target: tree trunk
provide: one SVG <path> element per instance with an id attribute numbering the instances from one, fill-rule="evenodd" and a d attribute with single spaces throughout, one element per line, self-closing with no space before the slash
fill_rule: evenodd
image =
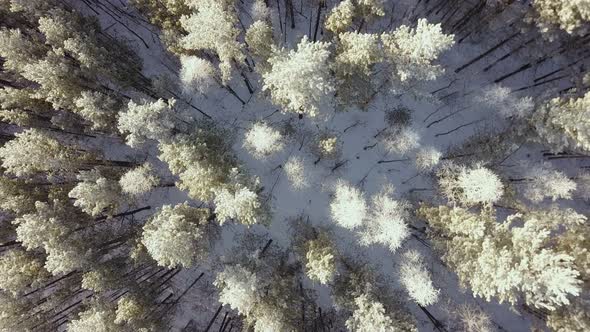
<path id="1" fill-rule="evenodd" d="M 204 332 L 208 332 L 212 326 L 220 312 L 223 306 L 221 305 L 220 305 L 217 310 L 213 317 L 208 324 Z"/>
<path id="2" fill-rule="evenodd" d="M 320 0 L 318 6 L 314 32 L 313 37 L 313 41 L 316 42 L 317 40 L 317 35 L 319 27 L 320 20 L 321 14 L 321 10 L 323 6 L 322 0 Z"/>

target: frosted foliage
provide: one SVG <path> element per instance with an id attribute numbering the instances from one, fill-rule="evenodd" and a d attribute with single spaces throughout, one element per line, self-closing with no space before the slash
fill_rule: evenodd
<path id="1" fill-rule="evenodd" d="M 386 138 L 385 146 L 390 152 L 399 154 L 404 155 L 420 146 L 420 137 L 416 131 L 410 127 L 405 127 L 400 130 L 393 132 L 390 136 Z"/>
<path id="2" fill-rule="evenodd" d="M 42 247 L 47 247 L 59 243 L 68 232 L 68 230 L 61 219 L 64 212 L 62 211 L 63 207 L 55 201 L 53 206 L 43 202 L 35 202 L 36 213 L 27 214 L 14 220 L 13 224 L 17 225 L 16 231 L 17 235 L 17 240 L 21 242 L 24 247 L 30 250 Z"/>
<path id="3" fill-rule="evenodd" d="M 469 206 L 481 203 L 488 204 L 498 201 L 502 196 L 504 192 L 504 186 L 498 176 L 488 169 L 480 165 L 476 165 L 470 168 L 449 163 L 445 163 L 438 169 L 437 173 L 439 186 L 442 193 L 450 202 L 463 204 Z"/>
<path id="4" fill-rule="evenodd" d="M 109 96 L 99 92 L 91 91 L 84 91 L 79 98 L 74 101 L 77 108 L 76 111 L 80 116 L 91 123 L 94 130 L 109 130 L 116 121 L 116 115 L 119 110 L 118 102 Z"/>
<path id="5" fill-rule="evenodd" d="M 306 188 L 310 185 L 303 158 L 296 156 L 292 156 L 284 163 L 283 168 L 291 185 L 294 189 L 299 190 Z"/>
<path id="6" fill-rule="evenodd" d="M 67 332 L 86 332 L 90 331 L 97 332 L 105 332 L 120 331 L 121 327 L 114 322 L 115 318 L 115 314 L 113 310 L 98 305 L 94 305 L 87 310 L 80 313 L 78 319 L 71 320 L 67 327 Z"/>
<path id="7" fill-rule="evenodd" d="M 346 326 L 349 331 L 367 332 L 372 331 L 387 332 L 400 331 L 402 330 L 396 328 L 393 320 L 388 316 L 382 303 L 372 299 L 368 295 L 364 294 L 355 298 L 354 301 L 356 307 L 351 317 L 346 322 Z"/>
<path id="8" fill-rule="evenodd" d="M 218 221 L 222 224 L 227 221 L 233 219 L 241 223 L 249 226 L 258 223 L 266 222 L 266 216 L 260 198 L 256 192 L 259 182 L 258 178 L 250 178 L 246 175 L 239 172 L 237 168 L 233 168 L 230 172 L 230 180 L 228 184 L 219 189 L 215 190 L 215 196 L 214 201 L 215 207 L 215 211 Z"/>
<path id="9" fill-rule="evenodd" d="M 542 138 L 550 143 L 555 150 L 560 151 L 566 149 L 590 151 L 590 92 L 587 92 L 583 97 L 566 99 L 560 98 L 554 98 L 544 105 L 535 113 L 534 122 L 537 131 Z"/>
<path id="10" fill-rule="evenodd" d="M 273 310 L 273 308 L 264 308 L 265 310 L 257 313 L 256 317 L 256 321 L 254 324 L 254 332 L 264 332 L 287 331 L 293 331 L 292 327 L 291 327 L 286 324 L 284 315 L 282 310 Z"/>
<path id="11" fill-rule="evenodd" d="M 458 318 L 461 330 L 461 331 L 472 332 L 491 332 L 495 331 L 491 320 L 488 314 L 484 311 L 478 306 L 475 305 L 461 304 L 454 313 Z"/>
<path id="12" fill-rule="evenodd" d="M 37 259 L 21 250 L 13 249 L 5 252 L 0 258 L 0 288 L 11 293 L 15 296 L 28 287 L 33 287 L 43 280 L 43 279 L 47 274 L 43 266 L 43 262 Z"/>
<path id="13" fill-rule="evenodd" d="M 173 142 L 159 145 L 161 153 L 159 157 L 162 161 L 168 163 L 170 170 L 173 174 L 178 175 L 181 181 L 177 183 L 177 187 L 182 190 L 188 190 L 190 197 L 202 201 L 207 201 L 213 198 L 213 191 L 222 187 L 227 181 L 227 176 L 233 161 L 227 154 L 228 148 L 223 141 L 223 137 L 207 130 L 197 130 L 193 135 L 177 137 Z"/>
<path id="14" fill-rule="evenodd" d="M 253 21 L 266 21 L 270 16 L 270 10 L 266 5 L 264 0 L 256 0 L 252 3 L 251 12 L 251 13 Z"/>
<path id="15" fill-rule="evenodd" d="M 325 24 L 326 29 L 335 33 L 346 31 L 352 24 L 354 18 L 355 10 L 355 6 L 351 0 L 344 0 L 334 7 L 331 11 L 326 19 Z"/>
<path id="16" fill-rule="evenodd" d="M 15 13 L 20 12 L 24 12 L 27 14 L 37 16 L 44 12 L 48 10 L 52 7 L 52 2 L 44 0 L 5 0 L 10 2 L 10 11 Z"/>
<path id="17" fill-rule="evenodd" d="M 558 26 L 562 29 L 571 34 L 583 25 L 588 23 L 590 20 L 590 5 L 587 0 L 570 0 L 566 1 L 558 0 L 536 0 L 532 3 L 539 16 L 539 20 L 537 23 L 542 31 L 546 32 L 554 25 Z"/>
<path id="18" fill-rule="evenodd" d="M 92 290 L 94 292 L 102 292 L 108 289 L 107 285 L 105 282 L 108 277 L 103 274 L 101 270 L 93 270 L 87 272 L 83 274 L 81 284 L 82 289 Z"/>
<path id="19" fill-rule="evenodd" d="M 136 320 L 141 319 L 144 315 L 148 314 L 145 309 L 146 309 L 137 299 L 130 296 L 124 296 L 118 300 L 114 323 L 118 324 L 122 324 Z"/>
<path id="20" fill-rule="evenodd" d="M 0 50 L 0 54 L 5 60 L 3 67 L 8 70 L 15 72 L 21 72 L 27 64 L 43 55 L 43 49 L 39 45 L 24 37 L 22 32 L 18 29 L 0 29 L 0 45 L 4 45 Z"/>
<path id="21" fill-rule="evenodd" d="M 585 332 L 590 330 L 590 302 L 584 299 L 580 299 L 574 302 L 571 306 L 564 307 L 550 313 L 547 318 L 547 325 L 553 332 Z"/>
<path id="22" fill-rule="evenodd" d="M 0 157 L 2 160 L 2 165 L 8 173 L 18 176 L 26 176 L 41 172 L 51 172 L 71 170 L 77 166 L 77 157 L 73 150 L 68 147 L 62 145 L 55 139 L 37 129 L 29 129 L 21 133 L 15 134 L 16 138 L 4 144 L 0 149 Z"/>
<path id="23" fill-rule="evenodd" d="M 79 68 L 75 67 L 71 62 L 64 60 L 63 56 L 51 50 L 44 59 L 33 62 L 30 62 L 25 65 L 21 74 L 24 78 L 39 84 L 36 97 L 42 98 L 53 105 L 54 108 L 59 109 L 63 108 L 67 109 L 71 109 L 75 108 L 74 100 L 79 97 L 82 90 L 82 82 L 76 79 L 82 75 Z"/>
<path id="24" fill-rule="evenodd" d="M 385 15 L 384 6 L 384 0 L 358 0 L 357 2 L 359 7 L 361 7 L 361 9 L 364 13 L 366 15 L 384 16 Z"/>
<path id="25" fill-rule="evenodd" d="M 86 213 L 92 216 L 97 216 L 105 212 L 109 214 L 115 213 L 120 204 L 121 198 L 121 190 L 118 183 L 114 180 L 110 180 L 104 177 L 96 170 L 90 171 L 81 171 L 77 178 L 80 182 L 67 195 L 75 200 L 74 205 L 80 208 Z"/>
<path id="26" fill-rule="evenodd" d="M 338 141 L 337 137 L 325 137 L 327 138 L 320 139 L 318 143 L 319 150 L 322 155 L 327 156 L 333 156 L 337 151 L 338 147 L 337 143 Z"/>
<path id="27" fill-rule="evenodd" d="M 5 177 L 0 177 L 0 209 L 20 215 L 29 212 L 34 209 L 35 198 L 37 193 L 36 190 L 32 190 L 24 183 L 17 180 L 12 180 Z"/>
<path id="28" fill-rule="evenodd" d="M 502 116 L 507 117 L 525 118 L 533 112 L 535 104 L 532 98 L 530 97 L 519 98 L 514 96 L 509 88 L 504 87 L 498 84 L 494 84 L 490 88 L 486 88 L 480 96 L 476 97 L 476 102 L 482 102 L 489 105 L 489 107 L 497 110 Z"/>
<path id="29" fill-rule="evenodd" d="M 377 243 L 387 246 L 390 251 L 394 252 L 401 247 L 402 243 L 410 234 L 406 221 L 409 216 L 407 204 L 392 199 L 389 192 L 385 191 L 372 197 L 371 207 L 365 221 L 365 228 L 361 237 L 361 243 L 365 245 L 369 245 Z"/>
<path id="30" fill-rule="evenodd" d="M 426 147 L 418 150 L 415 156 L 415 164 L 418 170 L 423 171 L 427 171 L 431 170 L 438 165 L 442 157 L 442 153 L 433 147 Z"/>
<path id="31" fill-rule="evenodd" d="M 341 76 L 346 76 L 358 73 L 366 75 L 371 75 L 373 65 L 380 61 L 380 51 L 378 43 L 378 35 L 374 34 L 350 32 L 346 32 L 339 35 L 339 42 L 337 50 L 337 54 L 335 60 L 335 71 Z"/>
<path id="32" fill-rule="evenodd" d="M 262 66 L 261 72 L 265 72 L 268 68 L 266 61 L 272 56 L 273 34 L 272 27 L 265 21 L 255 21 L 246 31 L 245 40 L 252 54 L 262 59 L 262 63 L 258 64 Z"/>
<path id="33" fill-rule="evenodd" d="M 261 296 L 263 295 L 258 288 L 261 284 L 256 275 L 240 265 L 228 265 L 216 277 L 214 284 L 220 291 L 219 301 L 246 316 L 250 313 Z"/>
<path id="34" fill-rule="evenodd" d="M 181 65 L 180 76 L 184 91 L 188 94 L 196 92 L 203 94 L 207 93 L 210 89 L 210 88 L 216 84 L 215 78 L 217 74 L 216 70 L 210 62 L 197 56 L 190 56 L 182 55 L 180 58 Z"/>
<path id="35" fill-rule="evenodd" d="M 522 296 L 527 304 L 540 308 L 554 310 L 558 307 L 569 303 L 568 296 L 578 296 L 580 292 L 579 274 L 574 263 L 574 258 L 564 251 L 549 247 L 552 242 L 551 232 L 563 218 L 556 218 L 556 212 L 550 213 L 543 212 L 524 216 L 520 215 L 509 216 L 504 222 L 498 223 L 489 216 L 476 215 L 459 208 L 437 207 L 439 208 L 421 208 L 419 214 L 427 220 L 435 232 L 441 232 L 442 238 L 435 238 L 436 242 L 447 250 L 442 259 L 455 270 L 463 287 L 468 285 L 475 295 L 482 297 L 489 301 L 496 296 L 501 302 L 506 301 L 514 303 Z M 465 228 L 457 227 L 464 224 Z"/>
<path id="36" fill-rule="evenodd" d="M 306 275 L 313 281 L 316 281 L 325 284 L 331 282 L 336 273 L 336 264 L 335 262 L 336 254 L 335 250 L 327 236 L 321 233 L 317 239 L 311 240 L 306 243 L 305 264 Z"/>
<path id="37" fill-rule="evenodd" d="M 282 136 L 279 131 L 262 122 L 259 122 L 252 125 L 250 129 L 245 133 L 244 146 L 257 158 L 264 158 L 264 157 L 282 150 L 284 145 L 282 141 Z"/>
<path id="38" fill-rule="evenodd" d="M 65 274 L 80 268 L 86 264 L 88 260 L 86 253 L 76 242 L 66 240 L 63 242 L 50 244 L 45 248 L 48 254 L 47 259 L 44 267 L 54 275 Z"/>
<path id="39" fill-rule="evenodd" d="M 576 189 L 576 182 L 570 179 L 563 173 L 553 169 L 549 163 L 544 163 L 546 164 L 536 166 L 530 169 L 528 177 L 531 178 L 526 183 L 524 193 L 527 198 L 534 202 L 541 202 L 545 197 L 549 197 L 554 201 L 558 199 L 572 199 L 572 194 Z"/>
<path id="40" fill-rule="evenodd" d="M 277 51 L 269 60 L 272 69 L 268 72 L 263 74 L 264 85 L 263 90 L 270 91 L 272 102 L 283 107 L 283 111 L 288 112 L 307 114 L 312 117 L 316 116 L 323 106 L 331 102 L 335 90 L 328 63 L 330 55 L 329 43 L 319 42 L 310 42 L 305 35 L 298 45 L 296 50 L 284 51 L 286 50 Z"/>
<path id="41" fill-rule="evenodd" d="M 459 175 L 457 182 L 463 193 L 463 202 L 467 204 L 484 203 L 492 203 L 498 201 L 504 193 L 504 187 L 497 175 L 487 168 L 481 166 L 477 166 L 469 170 L 463 169 Z"/>
<path id="42" fill-rule="evenodd" d="M 391 63 L 395 65 L 395 71 L 398 79 L 403 82 L 410 79 L 425 80 L 433 80 L 443 73 L 444 69 L 441 66 L 432 64 L 443 52 L 451 48 L 454 44 L 454 36 L 442 34 L 441 24 L 429 24 L 426 19 L 419 19 L 416 29 L 403 25 L 392 33 L 384 33 L 381 37 L 383 44 L 385 56 Z"/>
<path id="43" fill-rule="evenodd" d="M 138 167 L 132 169 L 125 173 L 119 180 L 119 184 L 123 192 L 132 196 L 138 196 L 149 192 L 159 184 L 160 180 L 154 171 L 151 165 L 146 163 Z"/>
<path id="44" fill-rule="evenodd" d="M 168 101 L 168 103 L 161 99 L 157 101 L 141 104 L 137 104 L 133 100 L 129 101 L 128 107 L 127 111 L 120 114 L 118 122 L 118 128 L 120 132 L 127 135 L 127 144 L 133 147 L 138 147 L 148 139 L 159 141 L 165 141 L 171 138 L 175 124 L 173 111 L 173 107 L 175 102 L 173 99 Z"/>
<path id="45" fill-rule="evenodd" d="M 240 30 L 234 26 L 237 19 L 234 13 L 224 7 L 223 3 L 217 0 L 203 0 L 198 2 L 198 10 L 189 16 L 183 16 L 180 20 L 182 27 L 189 33 L 181 39 L 181 45 L 188 50 L 209 50 L 215 52 L 219 57 L 221 62 L 220 69 L 223 82 L 226 83 L 231 79 L 232 65 L 232 60 L 243 62 L 242 46 L 237 40 Z"/>
<path id="46" fill-rule="evenodd" d="M 207 253 L 203 243 L 206 242 L 204 230 L 207 216 L 207 210 L 200 209 L 191 207 L 184 203 L 174 206 L 168 205 L 164 205 L 160 211 L 156 213 L 144 227 L 141 241 L 152 258 L 161 266 L 169 268 L 174 268 L 179 266 L 186 267 L 191 267 L 198 258 L 205 257 Z"/>
<path id="47" fill-rule="evenodd" d="M 348 229 L 353 229 L 361 225 L 364 219 L 367 215 L 367 205 L 364 197 L 360 190 L 341 180 L 336 183 L 334 195 L 333 199 L 330 204 L 330 211 L 332 219 L 341 226 Z"/>
<path id="48" fill-rule="evenodd" d="M 434 287 L 431 278 L 431 276 L 427 269 L 422 256 L 416 251 L 412 250 L 404 253 L 400 269 L 400 278 L 402 283 L 408 292 L 411 298 L 417 303 L 422 306 L 432 305 L 438 301 L 439 290 Z"/>

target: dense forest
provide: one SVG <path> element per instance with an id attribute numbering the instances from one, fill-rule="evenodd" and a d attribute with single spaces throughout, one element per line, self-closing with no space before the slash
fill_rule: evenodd
<path id="1" fill-rule="evenodd" d="M 317 331 L 387 332 L 431 331 L 446 332 L 590 331 L 590 27 L 590 0 L 0 0 L 0 331 L 141 332 L 180 331 L 312 332 Z"/>

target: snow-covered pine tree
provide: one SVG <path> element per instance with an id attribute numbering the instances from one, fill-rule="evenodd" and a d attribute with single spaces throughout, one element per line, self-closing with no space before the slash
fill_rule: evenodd
<path id="1" fill-rule="evenodd" d="M 221 74 L 222 81 L 225 85 L 230 81 L 235 62 L 241 65 L 244 60 L 243 45 L 237 40 L 240 30 L 236 28 L 237 18 L 236 14 L 230 1 L 204 0 L 195 0 L 188 3 L 195 10 L 190 16 L 181 16 L 180 23 L 187 34 L 181 38 L 180 43 L 185 50 L 202 50 L 214 52 L 219 58 L 220 62 L 219 67 Z"/>
<path id="2" fill-rule="evenodd" d="M 143 244 L 153 259 L 161 266 L 172 268 L 179 266 L 188 267 L 192 266 L 198 260 L 205 259 L 209 251 L 209 240 L 213 238 L 215 234 L 214 228 L 209 219 L 210 214 L 208 209 L 203 209 L 191 207 L 186 203 L 173 206 L 169 205 L 163 206 L 160 211 L 153 216 L 143 228 L 142 239 Z"/>
<path id="3" fill-rule="evenodd" d="M 567 251 L 554 244 L 552 233 L 563 225 L 569 227 L 579 224 L 584 217 L 570 210 L 555 210 L 511 215 L 499 224 L 489 212 L 475 213 L 459 207 L 452 208 L 444 206 L 432 207 L 422 206 L 418 211 L 418 215 L 426 220 L 431 230 L 429 234 L 443 254 L 443 259 L 458 275 L 462 285 L 471 289 L 476 296 L 480 296 L 489 301 L 494 297 L 501 302 L 506 301 L 514 303 L 521 299 L 530 306 L 552 310 L 570 304 L 570 299 L 580 295 L 581 288 L 580 273 L 573 256 Z"/>
<path id="4" fill-rule="evenodd" d="M 434 80 L 444 72 L 444 68 L 433 63 L 445 51 L 451 48 L 454 44 L 454 36 L 444 34 L 440 24 L 431 24 L 425 19 L 419 19 L 416 28 L 411 28 L 405 25 L 403 25 L 394 31 L 389 33 L 383 33 L 381 37 L 385 59 L 394 67 L 394 79 L 403 82 L 410 80 Z"/>
<path id="5" fill-rule="evenodd" d="M 536 111 L 532 120 L 537 132 L 541 139 L 548 142 L 554 150 L 559 151 L 567 150 L 574 151 L 581 151 L 585 152 L 590 151 L 590 92 L 587 92 L 583 97 L 575 98 L 576 97 L 566 98 L 558 97 L 550 100 Z"/>
<path id="6" fill-rule="evenodd" d="M 283 112 L 306 114 L 312 117 L 319 115 L 321 109 L 330 106 L 335 88 L 328 64 L 328 60 L 330 56 L 329 43 L 321 42 L 310 42 L 305 35 L 298 44 L 296 50 L 275 49 L 269 61 L 271 68 L 269 72 L 263 74 L 263 90 L 269 91 L 273 102 L 282 107 Z"/>

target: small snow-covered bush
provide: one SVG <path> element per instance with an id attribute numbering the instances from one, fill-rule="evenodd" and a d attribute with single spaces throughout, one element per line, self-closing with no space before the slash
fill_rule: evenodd
<path id="1" fill-rule="evenodd" d="M 304 161 L 301 157 L 293 156 L 288 159 L 283 168 L 289 180 L 292 187 L 298 190 L 306 188 L 310 185 L 308 178 L 309 174 L 306 174 L 306 170 Z"/>
<path id="2" fill-rule="evenodd" d="M 284 145 L 282 141 L 282 136 L 279 131 L 262 122 L 257 122 L 248 131 L 245 136 L 244 145 L 256 158 L 263 158 L 282 149 Z"/>
<path id="3" fill-rule="evenodd" d="M 353 229 L 361 225 L 367 214 L 367 205 L 364 197 L 360 190 L 341 180 L 336 183 L 334 197 L 330 205 L 331 216 L 334 221 L 341 226 L 349 229 Z"/>

